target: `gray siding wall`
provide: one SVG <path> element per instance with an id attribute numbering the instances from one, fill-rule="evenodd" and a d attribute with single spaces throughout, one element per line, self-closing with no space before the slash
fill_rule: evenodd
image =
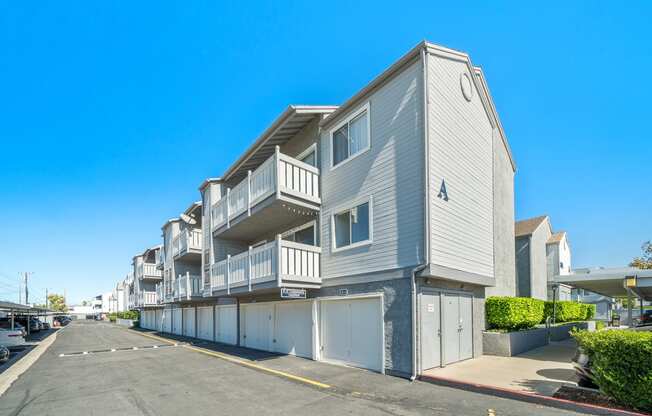
<path id="1" fill-rule="evenodd" d="M 371 149 L 331 171 L 330 163 L 330 128 L 321 133 L 321 160 L 322 209 L 321 216 L 322 274 L 324 279 L 341 276 L 413 266 L 423 261 L 424 222 L 423 217 L 423 82 L 421 62 L 417 61 L 409 66 L 389 80 L 343 118 L 356 111 L 367 102 L 369 103 Z M 366 246 L 332 253 L 331 216 L 339 207 L 369 196 L 373 196 L 372 211 L 373 244 Z"/>
<path id="2" fill-rule="evenodd" d="M 217 238 L 214 238 L 214 261 L 217 262 L 221 261 L 227 258 L 227 254 L 233 256 L 248 250 L 249 245 L 245 242 L 240 241 L 236 240 L 229 240 Z"/>
<path id="3" fill-rule="evenodd" d="M 517 281 L 516 296 L 523 297 L 530 297 L 531 292 L 530 260 L 530 236 L 523 236 L 515 239 L 516 277 Z"/>
<path id="4" fill-rule="evenodd" d="M 547 300 L 548 296 L 547 273 L 547 267 L 546 244 L 551 235 L 549 228 L 545 222 L 532 233 L 531 240 L 530 257 L 531 297 L 544 300 Z"/>
<path id="5" fill-rule="evenodd" d="M 472 83 L 473 97 L 469 103 L 463 95 L 460 86 L 461 74 L 466 73 L 471 79 L 475 78 L 464 60 L 448 59 L 429 54 L 428 61 L 429 125 L 430 203 L 431 262 L 437 265 L 492 278 L 494 277 L 494 248 L 493 153 L 493 129 L 480 97 L 480 93 Z M 449 200 L 438 197 L 443 179 L 446 183 Z"/>
<path id="6" fill-rule="evenodd" d="M 289 141 L 280 147 L 280 151 L 288 156 L 295 157 L 302 153 L 312 145 L 319 142 L 319 119 L 315 119 L 301 130 L 298 134 Z M 320 152 L 317 147 L 317 152 Z M 319 161 L 319 156 L 316 160 Z"/>
<path id="7" fill-rule="evenodd" d="M 514 172 L 508 154 L 498 130 L 496 128 L 493 140 L 494 156 L 494 175 L 493 179 L 494 185 L 494 265 L 496 286 L 487 288 L 485 292 L 486 296 L 516 296 L 515 236 L 514 225 Z"/>

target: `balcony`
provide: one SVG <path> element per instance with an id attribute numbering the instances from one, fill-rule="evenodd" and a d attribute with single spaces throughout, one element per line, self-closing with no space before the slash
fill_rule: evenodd
<path id="1" fill-rule="evenodd" d="M 279 234 L 274 241 L 248 250 L 211 265 L 210 286 L 210 292 L 213 297 L 225 294 L 249 292 L 256 290 L 284 287 L 313 288 L 319 288 L 321 284 L 320 269 L 321 248 L 314 246 L 282 240 Z"/>
<path id="2" fill-rule="evenodd" d="M 161 272 L 164 268 L 165 262 L 165 251 L 162 247 L 156 256 L 156 266 L 157 270 L 161 270 Z"/>
<path id="3" fill-rule="evenodd" d="M 190 229 L 185 229 L 173 239 L 172 250 L 172 254 L 175 259 L 188 255 L 193 255 L 196 257 L 200 258 L 202 247 L 202 231 L 199 229 L 188 230 Z"/>
<path id="4" fill-rule="evenodd" d="M 138 307 L 145 307 L 156 306 L 158 303 L 158 295 L 156 291 L 140 291 L 138 298 Z"/>
<path id="5" fill-rule="evenodd" d="M 191 300 L 194 298 L 202 298 L 202 283 L 201 276 L 197 275 L 191 275 L 188 273 L 185 275 L 179 275 L 179 276 L 174 283 L 174 298 L 178 301 Z"/>
<path id="6" fill-rule="evenodd" d="M 162 271 L 158 269 L 156 263 L 142 263 L 137 266 L 136 271 L 136 279 L 141 279 L 162 280 Z"/>
<path id="7" fill-rule="evenodd" d="M 277 146 L 275 153 L 264 162 L 253 172 L 249 171 L 247 177 L 231 189 L 227 189 L 226 196 L 211 206 L 211 229 L 214 235 L 226 238 L 250 240 L 278 228 L 296 223 L 298 216 L 314 216 L 319 211 L 321 203 L 319 189 L 319 170 L 315 167 L 281 153 Z"/>

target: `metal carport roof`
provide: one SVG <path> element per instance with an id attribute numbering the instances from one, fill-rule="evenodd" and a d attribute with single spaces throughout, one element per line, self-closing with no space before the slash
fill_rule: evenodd
<path id="1" fill-rule="evenodd" d="M 572 274 L 566 275 L 557 275 L 553 277 L 555 282 L 572 286 L 610 297 L 627 297 L 628 293 L 628 288 L 641 299 L 648 301 L 652 300 L 652 270 L 647 270 L 629 267 L 622 268 L 596 268 L 578 269 L 574 270 Z"/>

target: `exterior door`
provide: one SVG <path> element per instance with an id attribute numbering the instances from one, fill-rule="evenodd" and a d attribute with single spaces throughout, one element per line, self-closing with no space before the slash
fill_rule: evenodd
<path id="1" fill-rule="evenodd" d="M 321 301 L 321 347 L 323 359 L 378 371 L 383 371 L 382 353 L 384 346 L 384 341 L 382 337 L 382 325 L 381 298 L 365 298 L 363 299 L 349 299 L 326 301 Z"/>
<path id="2" fill-rule="evenodd" d="M 472 296 L 463 294 L 449 293 L 442 293 L 442 300 L 443 302 L 442 313 L 443 360 L 444 364 L 449 364 L 466 359 L 471 358 L 473 354 L 472 325 Z"/>
<path id="3" fill-rule="evenodd" d="M 172 323 L 173 324 L 172 333 L 178 335 L 183 335 L 182 331 L 183 325 L 182 309 L 180 308 L 173 308 L 172 311 L 173 318 Z"/>
<path id="4" fill-rule="evenodd" d="M 197 307 L 197 337 L 204 340 L 213 341 L 213 330 L 214 326 L 213 319 L 213 307 L 207 306 L 209 307 Z"/>
<path id="5" fill-rule="evenodd" d="M 249 304 L 241 307 L 242 316 L 241 317 L 242 326 L 241 331 L 241 345 L 250 348 L 266 351 L 272 351 L 270 342 L 273 326 L 273 305 L 269 304 Z"/>
<path id="6" fill-rule="evenodd" d="M 460 341 L 459 343 L 460 347 L 459 360 L 465 360 L 473 357 L 473 344 L 472 321 L 473 317 L 472 308 L 472 297 L 468 295 L 460 295 L 459 298 L 460 311 L 459 309 L 460 323 Z"/>
<path id="7" fill-rule="evenodd" d="M 441 366 L 441 327 L 440 292 L 427 292 L 420 295 L 420 329 L 419 333 L 420 337 L 421 363 L 422 370 L 426 370 L 435 367 Z"/>
<path id="8" fill-rule="evenodd" d="M 221 305 L 215 307 L 215 340 L 222 343 L 235 345 L 237 341 L 237 305 Z"/>
<path id="9" fill-rule="evenodd" d="M 183 335 L 189 337 L 196 337 L 195 330 L 195 309 L 191 307 L 192 308 L 183 308 L 183 317 L 184 321 L 183 330 Z"/>
<path id="10" fill-rule="evenodd" d="M 276 303 L 275 308 L 275 312 L 274 351 L 279 353 L 295 355 L 307 358 L 312 358 L 312 302 L 294 301 Z"/>

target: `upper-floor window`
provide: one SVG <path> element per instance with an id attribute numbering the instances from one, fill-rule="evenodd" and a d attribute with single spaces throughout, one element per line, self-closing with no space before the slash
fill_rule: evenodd
<path id="1" fill-rule="evenodd" d="M 333 249 L 335 251 L 346 248 L 350 248 L 370 243 L 372 239 L 372 233 L 371 198 L 367 201 L 335 213 L 332 217 Z"/>
<path id="2" fill-rule="evenodd" d="M 336 126 L 331 132 L 331 165 L 333 168 L 350 159 L 362 153 L 370 148 L 369 119 L 369 106 L 367 104 L 360 110 Z"/>

